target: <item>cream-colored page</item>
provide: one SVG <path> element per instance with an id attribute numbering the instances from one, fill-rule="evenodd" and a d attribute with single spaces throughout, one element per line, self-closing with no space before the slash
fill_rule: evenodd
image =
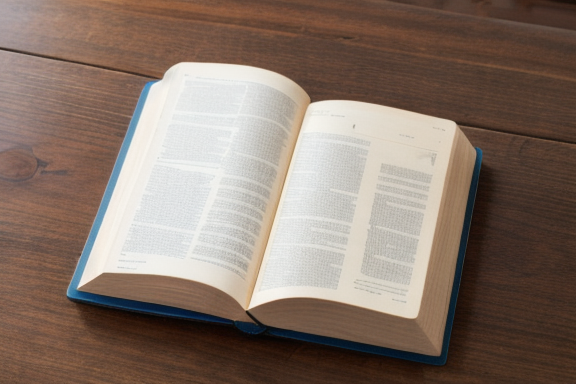
<path id="1" fill-rule="evenodd" d="M 157 82 L 151 86 L 131 141 L 112 195 L 108 203 L 107 212 L 103 219 L 91 251 L 91 256 L 87 262 L 80 282 L 79 287 L 92 280 L 103 272 L 113 244 L 110 240 L 115 238 L 122 223 L 123 215 L 127 205 L 132 199 L 132 193 L 143 163 L 154 136 L 154 132 L 160 118 L 162 108 L 166 100 L 169 87 L 169 80 L 173 71 L 169 71 L 165 75 L 163 81 Z"/>
<path id="2" fill-rule="evenodd" d="M 215 287 L 229 294 L 246 309 L 255 280 L 293 149 L 309 98 L 303 90 L 292 81 L 276 73 L 251 67 L 221 64 L 183 63 L 171 68 L 166 101 L 147 152 L 130 192 L 119 207 L 125 210 L 114 242 L 110 248 L 104 272 L 163 275 L 198 281 Z"/>
<path id="3" fill-rule="evenodd" d="M 312 103 L 308 109 L 294 155 L 250 307 L 283 298 L 304 297 L 331 300 L 411 318 L 418 314 L 438 210 L 456 126 L 453 122 L 395 109 L 365 103 L 338 101 Z"/>

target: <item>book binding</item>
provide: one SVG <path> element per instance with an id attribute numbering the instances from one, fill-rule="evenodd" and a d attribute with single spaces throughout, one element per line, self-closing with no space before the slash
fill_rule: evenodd
<path id="1" fill-rule="evenodd" d="M 167 306 L 105 296 L 79 291 L 78 286 L 92 248 L 106 211 L 140 117 L 146 99 L 151 87 L 154 82 L 149 82 L 143 89 L 125 137 L 87 241 L 79 260 L 76 270 L 67 291 L 67 297 L 72 301 L 85 303 L 142 313 L 214 323 L 232 325 L 241 331 L 250 334 L 265 334 L 337 347 L 435 365 L 442 365 L 446 363 L 450 337 L 454 319 L 456 303 L 460 284 L 464 259 L 472 217 L 482 159 L 482 151 L 476 147 L 477 155 L 468 199 L 456 268 L 445 331 L 442 352 L 440 356 L 430 356 L 333 338 L 265 326 L 259 323 L 240 322 L 192 311 Z"/>

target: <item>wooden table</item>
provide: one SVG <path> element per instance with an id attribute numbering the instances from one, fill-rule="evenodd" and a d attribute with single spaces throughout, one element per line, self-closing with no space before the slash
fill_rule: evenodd
<path id="1" fill-rule="evenodd" d="M 481 18 L 377 0 L 324 0 L 184 2 L 121 0 L 5 0 L 0 3 L 0 383 L 417 383 L 497 383 L 576 383 L 576 31 Z M 172 64 L 183 61 L 221 62 L 253 65 L 282 73 L 304 86 L 314 101 L 340 98 L 383 104 L 450 119 L 462 125 L 471 142 L 484 150 L 484 160 L 447 365 L 437 367 L 305 343 L 267 337 L 249 337 L 229 327 L 135 314 L 73 303 L 66 299 L 66 289 L 92 223 L 139 93 L 146 81 L 160 77 Z"/>

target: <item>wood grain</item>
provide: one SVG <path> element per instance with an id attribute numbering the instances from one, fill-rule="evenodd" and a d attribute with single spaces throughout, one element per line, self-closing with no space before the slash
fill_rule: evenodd
<path id="1" fill-rule="evenodd" d="M 482 148 L 485 156 L 447 366 L 436 367 L 305 343 L 268 337 L 249 337 L 229 327 L 136 314 L 72 303 L 66 299 L 65 292 L 88 233 L 140 91 L 148 78 L 109 70 L 0 51 L 0 151 L 15 153 L 42 161 L 32 177 L 19 180 L 0 179 L 0 382 L 21 383 L 152 383 L 177 382 L 214 383 L 411 383 L 576 382 L 576 292 L 572 289 L 576 268 L 574 253 L 576 246 L 576 145 L 469 127 L 464 129 L 473 144 Z M 20 162 L 2 165 L 2 173 L 11 175 Z"/>
<path id="2" fill-rule="evenodd" d="M 221 62 L 252 65 L 273 70 L 288 76 L 303 86 L 315 101 L 330 99 L 351 99 L 387 105 L 450 119 L 462 124 L 500 131 L 576 143 L 576 31 L 571 31 L 460 15 L 381 1 L 318 1 L 311 5 L 308 0 L 275 1 L 253 0 L 240 2 L 228 0 L 218 2 L 120 1 L 104 0 L 89 2 L 66 0 L 10 0 L 0 3 L 0 48 L 97 66 L 146 76 L 159 77 L 173 64 L 183 61 Z"/>
<path id="3" fill-rule="evenodd" d="M 395 2 L 443 10 L 457 13 L 473 15 L 488 18 L 493 18 L 566 29 L 576 30 L 576 5 L 573 1 L 559 0 L 510 0 L 502 2 L 498 1 L 484 1 L 480 2 L 475 0 L 444 1 L 416 0 L 391 0 Z"/>

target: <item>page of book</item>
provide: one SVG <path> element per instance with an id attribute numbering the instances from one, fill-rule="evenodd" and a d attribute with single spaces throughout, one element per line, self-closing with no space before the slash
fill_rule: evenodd
<path id="1" fill-rule="evenodd" d="M 140 122 L 120 177 L 120 181 L 93 250 L 106 254 L 106 261 L 100 267 L 103 272 L 163 275 L 192 280 L 213 286 L 229 294 L 246 308 L 269 233 L 293 149 L 309 98 L 303 90 L 289 79 L 272 72 L 250 67 L 221 64 L 183 63 L 172 68 L 158 85 L 154 85 L 142 116 L 147 118 Z"/>
<path id="2" fill-rule="evenodd" d="M 456 128 L 454 122 L 390 108 L 363 103 L 340 101 L 325 101 L 311 104 L 306 114 L 251 303 L 251 307 L 282 298 L 315 298 L 335 301 L 411 318 L 418 314 L 440 202 Z"/>

